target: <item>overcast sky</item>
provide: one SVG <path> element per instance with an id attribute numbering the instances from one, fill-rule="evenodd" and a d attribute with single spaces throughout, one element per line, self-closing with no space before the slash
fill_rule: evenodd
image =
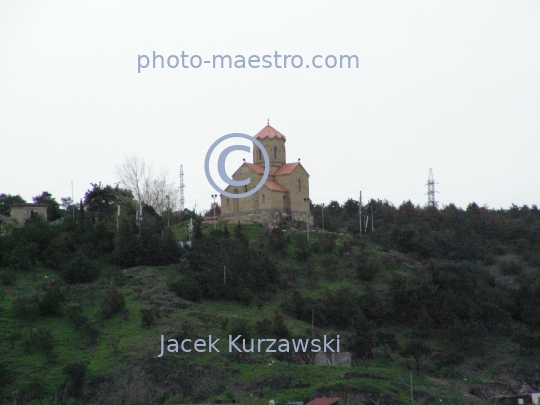
<path id="1" fill-rule="evenodd" d="M 272 2 L 192 2 L 0 1 L 0 127 L 1 147 L 0 193 L 20 194 L 28 200 L 46 190 L 58 198 L 71 195 L 71 180 L 77 201 L 93 183 L 115 184 L 115 166 L 134 153 L 157 169 L 168 167 L 171 181 L 177 182 L 180 163 L 185 169 L 186 208 L 209 207 L 214 190 L 204 176 L 204 158 L 209 147 L 218 137 L 235 131 L 254 135 L 270 120 L 270 124 L 287 137 L 288 162 L 300 160 L 310 175 L 310 196 L 315 203 L 359 197 L 387 199 L 396 205 L 406 200 L 425 206 L 429 168 L 433 168 L 439 205 L 451 203 L 464 207 L 472 201 L 496 208 L 540 203 L 540 1 L 425 1 Z M 205 63 L 199 68 L 147 68 L 138 73 L 138 56 L 154 52 L 162 55 L 199 54 L 203 60 L 212 60 L 213 54 L 249 55 L 300 54 L 307 65 L 314 55 L 359 55 L 359 69 L 272 68 L 214 69 Z M 231 173 L 247 156 L 235 151 L 226 163 Z"/>

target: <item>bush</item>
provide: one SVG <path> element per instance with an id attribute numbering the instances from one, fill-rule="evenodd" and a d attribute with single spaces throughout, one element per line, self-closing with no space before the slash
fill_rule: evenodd
<path id="1" fill-rule="evenodd" d="M 198 282 L 193 276 L 188 276 L 184 278 L 177 278 L 169 281 L 168 285 L 169 289 L 175 293 L 179 297 L 189 301 L 196 302 L 200 302 L 202 296 L 202 292 Z"/>
<path id="2" fill-rule="evenodd" d="M 37 301 L 37 305 L 38 309 L 40 315 L 44 316 L 55 315 L 60 315 L 62 311 L 62 307 L 65 300 L 65 296 L 61 289 L 55 286 L 50 287 L 46 288 L 45 293 L 42 298 Z"/>
<path id="3" fill-rule="evenodd" d="M 141 314 L 141 327 L 144 329 L 150 329 L 154 326 L 155 320 L 155 311 L 152 309 L 142 309 L 140 310 Z"/>
<path id="4" fill-rule="evenodd" d="M 333 252 L 336 245 L 337 234 L 323 233 L 319 233 L 318 236 L 318 240 L 317 244 L 318 244 L 321 251 L 327 253 L 331 253 Z"/>
<path id="5" fill-rule="evenodd" d="M 106 291 L 104 295 L 100 304 L 100 315 L 102 319 L 107 319 L 111 318 L 115 315 L 124 311 L 125 307 L 125 301 L 124 297 L 122 293 L 115 289 L 111 289 Z"/>
<path id="6" fill-rule="evenodd" d="M 501 270 L 502 274 L 508 276 L 512 276 L 519 275 L 521 272 L 523 268 L 522 264 L 518 261 L 514 259 L 508 259 L 504 260 L 501 260 L 498 265 L 498 266 Z"/>
<path id="7" fill-rule="evenodd" d="M 368 282 L 373 280 L 377 274 L 379 270 L 379 262 L 376 258 L 371 255 L 363 255 L 359 257 L 356 267 L 356 272 L 359 279 L 363 281 Z"/>
<path id="8" fill-rule="evenodd" d="M 86 373 L 88 364 L 80 359 L 76 360 L 66 364 L 63 369 L 64 374 L 66 375 L 68 380 L 66 386 L 66 391 L 68 395 L 74 398 L 80 398 L 82 395 Z"/>
<path id="9" fill-rule="evenodd" d="M 16 279 L 17 279 L 17 275 L 16 271 L 10 268 L 8 268 L 0 272 L 0 283 L 4 285 L 8 285 L 11 286 L 15 285 Z"/>
<path id="10" fill-rule="evenodd" d="M 67 307 L 66 311 L 66 315 L 69 321 L 74 325 L 76 330 L 81 330 L 83 327 L 88 321 L 88 319 L 83 315 L 82 310 L 78 304 L 74 304 Z"/>
<path id="11" fill-rule="evenodd" d="M 35 263 L 35 257 L 37 253 L 38 248 L 38 244 L 25 242 L 16 246 L 8 257 L 8 262 L 12 265 L 10 266 L 14 268 L 21 271 L 29 271 Z"/>
<path id="12" fill-rule="evenodd" d="M 29 334 L 23 341 L 23 346 L 25 350 L 30 353 L 36 351 L 43 353 L 46 357 L 49 362 L 53 360 L 52 351 L 55 346 L 55 342 L 50 329 L 41 327 L 31 330 Z"/>
<path id="13" fill-rule="evenodd" d="M 285 237 L 283 229 L 281 227 L 277 227 L 272 229 L 268 235 L 270 247 L 277 253 L 283 254 L 286 252 L 287 242 L 287 238 Z"/>
<path id="14" fill-rule="evenodd" d="M 310 258 L 311 254 L 311 250 L 305 234 L 301 233 L 302 234 L 296 234 L 294 239 L 296 247 L 295 253 L 295 258 L 299 261 L 306 261 Z"/>
<path id="15" fill-rule="evenodd" d="M 86 323 L 81 327 L 81 331 L 83 335 L 87 338 L 92 345 L 97 343 L 97 341 L 101 334 L 100 330 L 88 323 Z"/>
<path id="16" fill-rule="evenodd" d="M 90 259 L 80 252 L 78 252 L 73 259 L 64 266 L 61 272 L 61 275 L 65 282 L 72 284 L 77 283 L 82 283 L 95 281 L 99 277 L 100 273 L 99 269 L 95 262 Z"/>
<path id="17" fill-rule="evenodd" d="M 36 377 L 29 377 L 31 378 L 19 381 L 13 392 L 16 403 L 25 404 L 42 399 L 47 395 L 46 387 L 42 381 Z"/>
<path id="18" fill-rule="evenodd" d="M 12 303 L 12 310 L 14 314 L 17 318 L 26 318 L 33 317 L 38 315 L 38 301 L 36 297 L 23 297 L 15 299 Z"/>
<path id="19" fill-rule="evenodd" d="M 272 321 L 268 319 L 264 318 L 264 319 L 257 321 L 254 326 L 254 333 L 256 337 L 265 337 L 270 336 L 270 334 L 272 330 Z"/>

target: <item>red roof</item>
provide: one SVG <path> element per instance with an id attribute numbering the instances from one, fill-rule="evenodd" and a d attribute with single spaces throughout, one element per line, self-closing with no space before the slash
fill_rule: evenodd
<path id="1" fill-rule="evenodd" d="M 296 162 L 294 163 L 288 163 L 284 164 L 280 167 L 278 169 L 275 173 L 271 174 L 273 176 L 277 176 L 290 174 L 300 163 Z M 249 166 L 248 167 L 250 168 L 254 171 L 259 174 L 264 174 L 264 167 L 260 165 L 255 164 L 246 162 L 245 161 L 243 165 Z"/>
<path id="2" fill-rule="evenodd" d="M 261 131 L 254 136 L 255 139 L 272 138 L 279 138 L 285 140 L 286 140 L 286 137 L 271 126 L 268 123 L 268 125 L 264 127 Z"/>
<path id="3" fill-rule="evenodd" d="M 247 166 L 256 172 L 260 174 L 264 174 L 264 167 L 261 166 L 256 164 L 244 162 L 246 163 L 243 164 Z"/>
<path id="4" fill-rule="evenodd" d="M 273 175 L 276 176 L 289 174 L 300 164 L 297 162 L 293 163 L 287 163 L 280 167 Z"/>
<path id="5" fill-rule="evenodd" d="M 286 192 L 286 190 L 280 185 L 276 182 L 271 180 L 267 180 L 265 183 L 265 186 L 269 189 L 275 191 Z"/>
<path id="6" fill-rule="evenodd" d="M 313 400 L 307 404 L 305 405 L 330 405 L 335 403 L 339 401 L 342 398 L 336 397 L 332 397 L 334 398 L 317 398 Z"/>

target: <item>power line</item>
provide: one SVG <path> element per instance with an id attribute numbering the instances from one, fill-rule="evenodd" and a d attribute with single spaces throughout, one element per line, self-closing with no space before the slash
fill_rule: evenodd
<path id="1" fill-rule="evenodd" d="M 435 187 L 435 183 L 433 175 L 432 169 L 430 168 L 427 186 L 428 186 L 428 194 L 427 192 L 428 198 L 428 206 L 431 207 L 437 208 L 437 203 L 435 199 L 435 192 L 436 194 Z"/>

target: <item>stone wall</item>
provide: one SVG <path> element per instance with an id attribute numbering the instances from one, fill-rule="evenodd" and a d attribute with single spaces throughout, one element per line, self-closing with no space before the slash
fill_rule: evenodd
<path id="1" fill-rule="evenodd" d="M 232 224 L 235 224 L 239 222 L 242 224 L 248 224 L 259 223 L 266 224 L 270 226 L 278 226 L 282 220 L 289 220 L 305 222 L 307 216 L 309 224 L 313 226 L 313 216 L 307 212 L 291 211 L 290 213 L 280 210 L 267 209 L 267 210 L 260 209 L 259 210 L 228 215 L 221 215 L 220 220 L 224 220 L 228 221 Z"/>

